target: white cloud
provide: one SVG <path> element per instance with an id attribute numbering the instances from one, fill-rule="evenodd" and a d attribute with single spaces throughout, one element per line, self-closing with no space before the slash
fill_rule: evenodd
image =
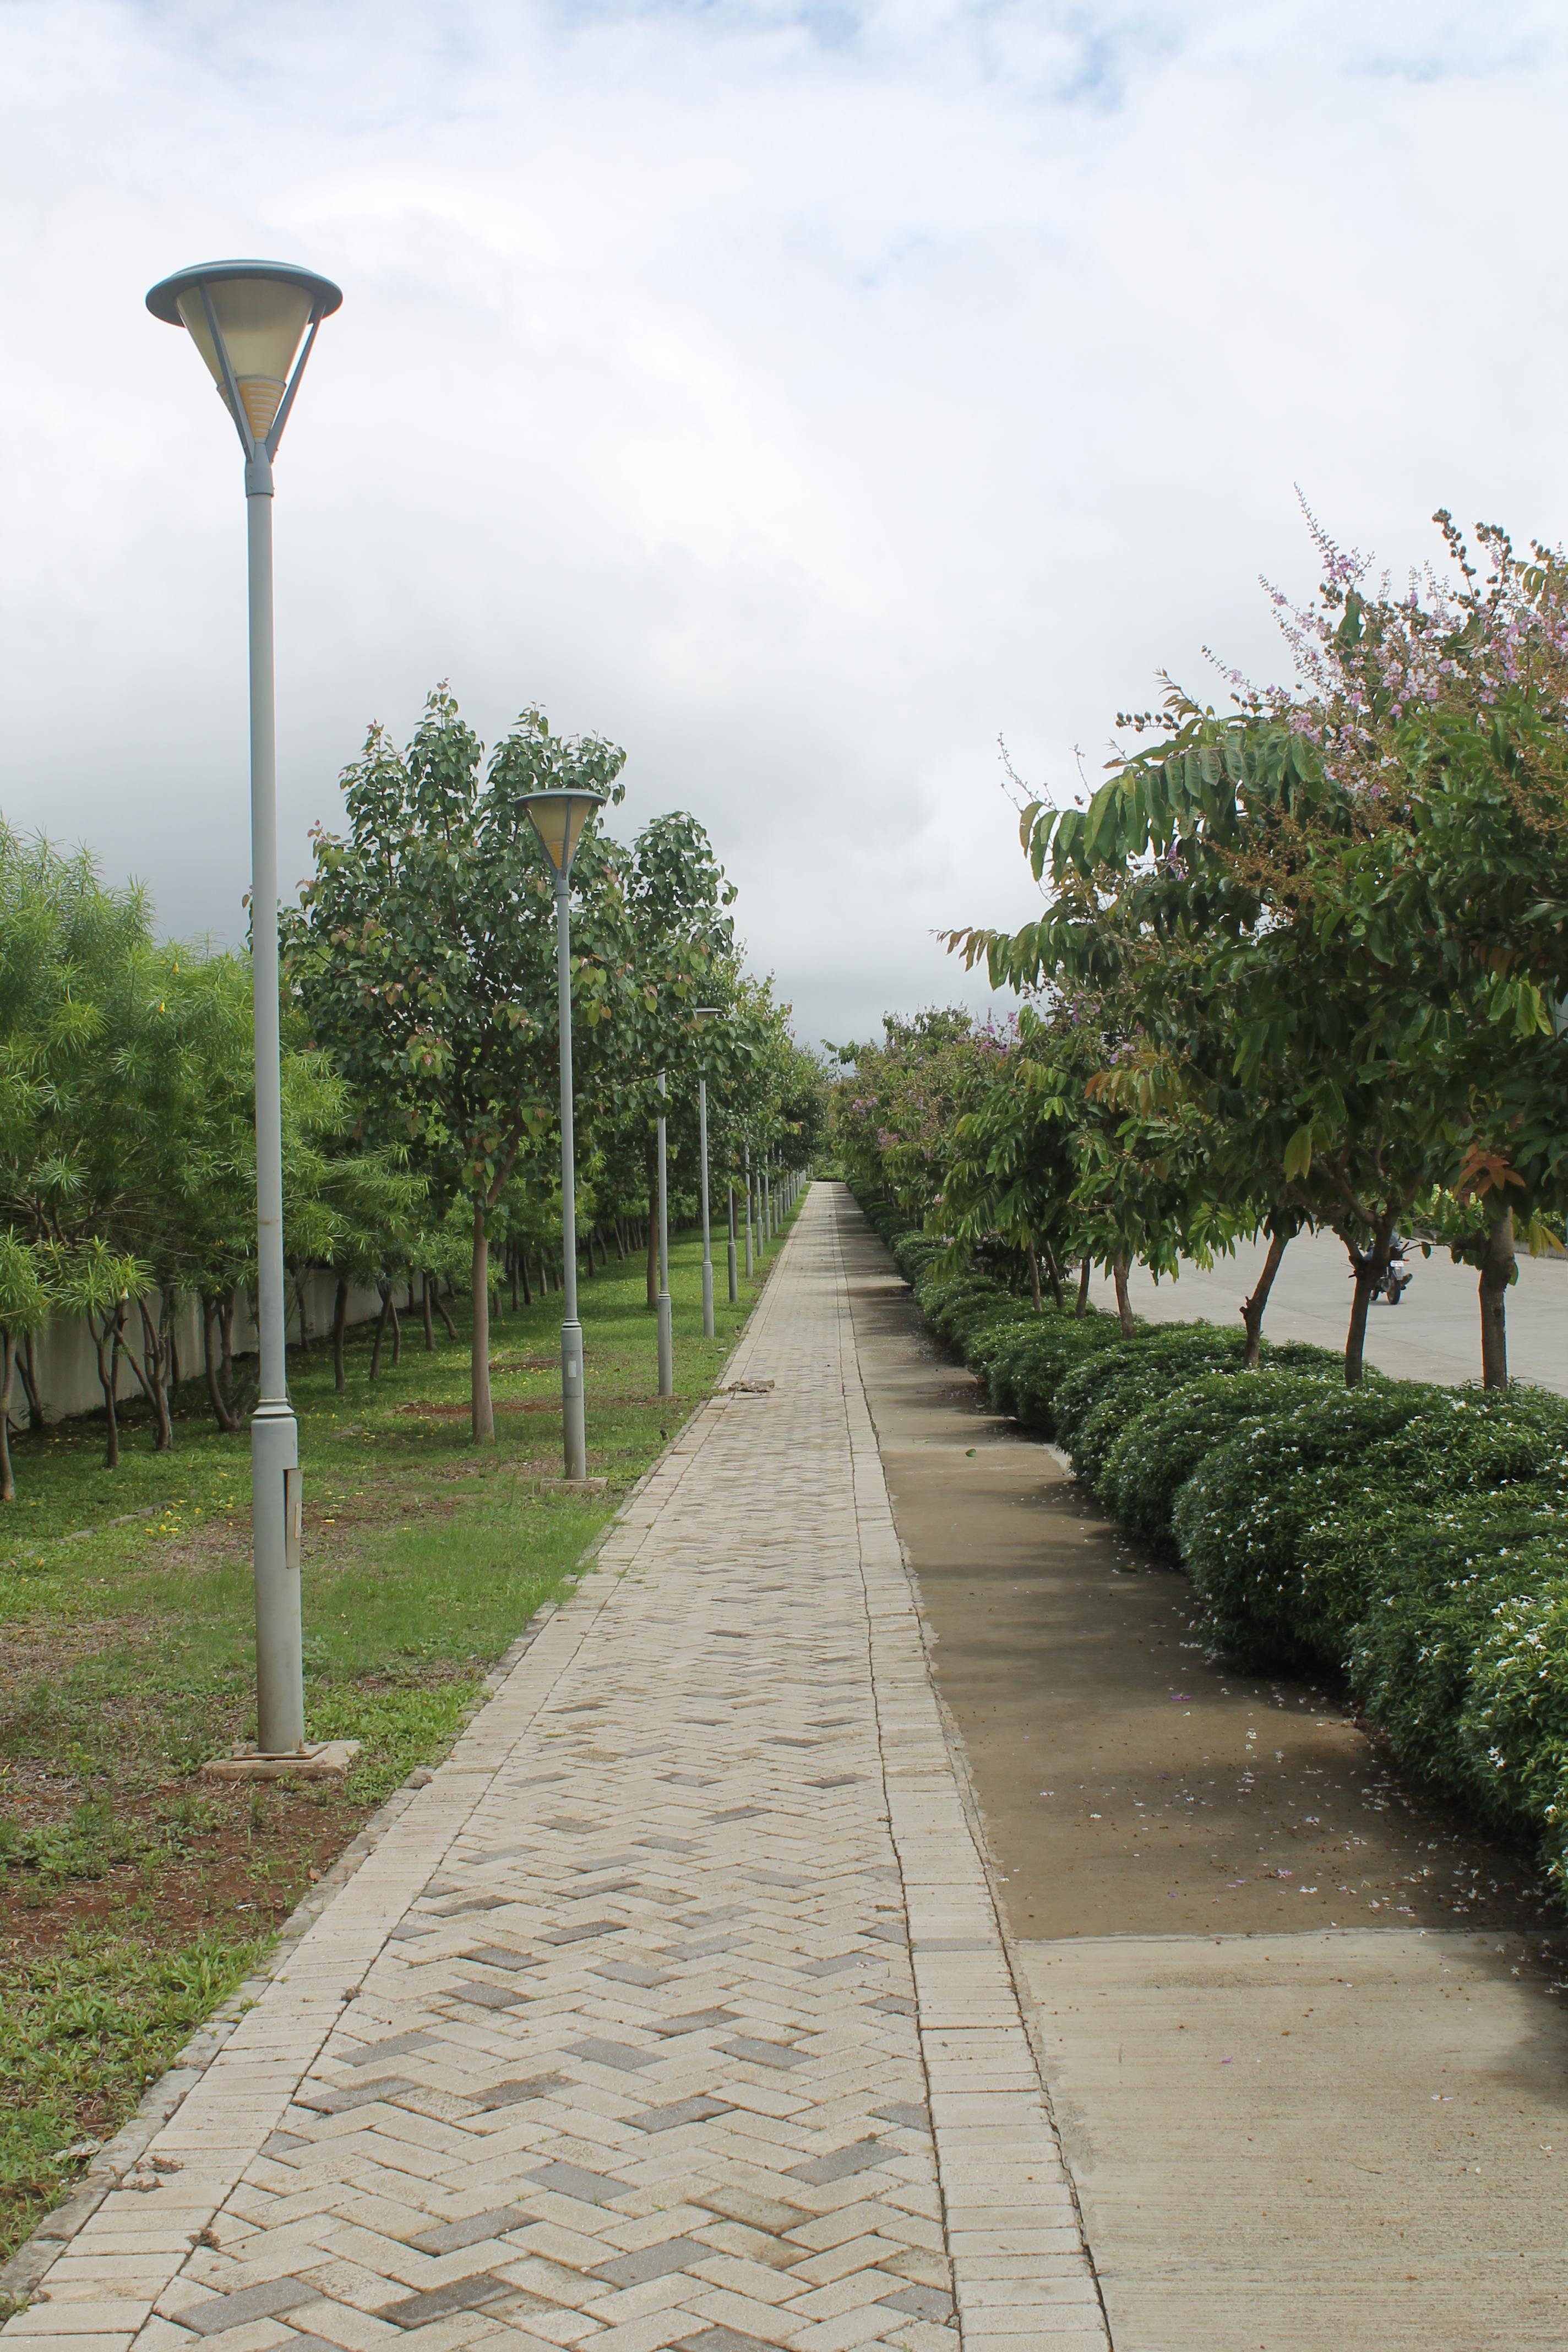
<path id="1" fill-rule="evenodd" d="M 1301 480 L 1332 528 L 1402 564 L 1427 552 L 1435 504 L 1559 535 L 1565 500 L 1556 166 L 1566 47 L 1555 13 L 1196 1 L 1192 5 L 514 5 L 345 0 L 254 8 L 14 0 L 0 15 L 0 272 L 15 340 L 0 394 L 0 641 L 8 721 L 0 806 L 148 877 L 171 928 L 234 933 L 246 873 L 242 528 L 237 450 L 195 356 L 141 310 L 145 285 L 187 260 L 248 250 L 309 260 L 345 284 L 279 462 L 279 705 L 286 877 L 373 715 L 405 731 L 440 676 L 489 734 L 536 694 L 563 725 L 605 727 L 629 746 L 627 818 L 692 805 L 741 884 L 743 929 L 813 1032 L 843 1035 L 962 985 L 930 934 L 948 922 L 1024 919 L 1033 901 L 994 752 L 1001 730 L 1029 773 L 1065 788 L 1163 664 L 1196 678 L 1205 640 L 1258 673 L 1278 664 L 1256 573 L 1311 585 L 1291 484 Z"/>

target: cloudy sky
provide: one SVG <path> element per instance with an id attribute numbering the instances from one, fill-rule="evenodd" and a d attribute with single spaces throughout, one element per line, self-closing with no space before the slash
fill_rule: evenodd
<path id="1" fill-rule="evenodd" d="M 626 822 L 681 804 L 700 814 L 735 878 L 752 964 L 774 971 L 805 1035 L 841 1038 L 964 987 L 931 935 L 950 922 L 1024 920 L 1034 902 L 994 747 L 1061 795 L 1104 759 L 1116 709 L 1149 699 L 1161 666 L 1201 683 L 1205 642 L 1260 677 L 1279 667 L 1258 574 L 1310 593 L 1314 573 L 1293 485 L 1335 531 L 1403 567 L 1429 551 L 1434 507 L 1568 536 L 1568 330 L 1563 323 L 1568 15 L 1541 0 L 0 0 L 0 260 L 9 334 L 0 388 L 0 811 L 149 882 L 168 930 L 236 937 L 247 876 L 242 488 L 237 445 L 195 352 L 141 307 L 146 286 L 180 265 L 237 253 L 306 261 L 343 284 L 279 458 L 278 510 L 282 873 L 292 883 L 371 718 L 406 733 L 440 677 L 488 738 L 535 697 L 564 728 L 600 728 L 628 747 Z"/>

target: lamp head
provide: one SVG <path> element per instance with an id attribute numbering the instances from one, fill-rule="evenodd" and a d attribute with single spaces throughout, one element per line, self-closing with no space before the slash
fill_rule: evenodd
<path id="1" fill-rule="evenodd" d="M 534 793 L 521 798 L 559 881 L 567 881 L 581 837 L 592 815 L 605 804 L 605 794 L 567 788 Z"/>
<path id="2" fill-rule="evenodd" d="M 252 442 L 273 453 L 291 398 L 290 372 L 305 332 L 342 305 L 341 289 L 322 276 L 292 266 L 257 260 L 225 260 L 184 269 L 158 283 L 145 298 L 153 316 L 188 331 L 235 420 L 249 455 Z"/>

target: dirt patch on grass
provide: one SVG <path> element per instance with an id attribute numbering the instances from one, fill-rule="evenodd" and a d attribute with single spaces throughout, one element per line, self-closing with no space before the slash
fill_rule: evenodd
<path id="1" fill-rule="evenodd" d="M 133 1858 L 105 1861 L 100 1875 L 62 1878 L 26 1863 L 10 1864 L 0 1878 L 0 1968 L 36 1961 L 65 1945 L 79 1930 L 109 1931 L 168 1949 L 216 1929 L 237 1937 L 272 1933 L 355 1833 L 372 1808 L 353 1804 L 339 1790 L 298 1791 L 276 1785 L 253 1790 L 216 1790 L 202 1799 L 195 1821 L 173 1820 L 167 1793 L 116 1800 L 116 1845 L 137 1845 Z M 9 1774 L 4 1786 L 14 1805 L 16 1794 Z"/>
<path id="2" fill-rule="evenodd" d="M 395 1406 L 393 1411 L 403 1416 L 440 1419 L 469 1418 L 471 1408 L 468 1402 L 414 1401 Z M 667 1411 L 693 1400 L 637 1396 L 596 1397 L 594 1401 L 596 1409 Z M 492 1410 L 496 1415 L 559 1414 L 562 1407 L 558 1397 L 535 1400 L 493 1401 Z"/>

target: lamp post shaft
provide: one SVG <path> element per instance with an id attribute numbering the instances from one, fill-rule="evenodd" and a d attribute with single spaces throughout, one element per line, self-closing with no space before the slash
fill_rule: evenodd
<path id="1" fill-rule="evenodd" d="M 287 1391 L 280 1087 L 271 468 L 264 454 L 251 456 L 246 467 L 248 564 L 251 826 L 251 900 L 257 1160 L 258 1402 L 252 1420 L 253 1546 L 257 1633 L 258 1746 L 264 1754 L 298 1751 L 304 1740 L 300 1579 L 300 1489 L 297 1423 Z"/>
<path id="2" fill-rule="evenodd" d="M 564 1476 L 571 1481 L 586 1477 L 583 1334 L 578 1313 L 574 1174 L 574 1133 L 570 959 L 570 882 L 568 874 L 557 874 L 556 887 L 561 1150 L 563 1252 L 564 1312 L 561 1330 L 561 1347 Z"/>
<path id="3" fill-rule="evenodd" d="M 710 1235 L 706 1078 L 700 1074 L 699 1097 L 701 1214 L 703 1244 L 702 1265 L 703 1336 L 710 1339 L 715 1336 L 713 1277 Z"/>
<path id="4" fill-rule="evenodd" d="M 672 1305 L 668 1286 L 668 1243 L 667 1160 L 667 1122 L 664 1108 L 667 1092 L 665 1072 L 658 1073 L 658 1394 L 662 1399 L 674 1396 Z"/>
<path id="5" fill-rule="evenodd" d="M 735 1188 L 731 1178 L 727 1184 L 728 1201 L 728 1229 L 727 1252 L 728 1301 L 732 1306 L 738 1303 L 738 1281 L 735 1202 Z"/>

